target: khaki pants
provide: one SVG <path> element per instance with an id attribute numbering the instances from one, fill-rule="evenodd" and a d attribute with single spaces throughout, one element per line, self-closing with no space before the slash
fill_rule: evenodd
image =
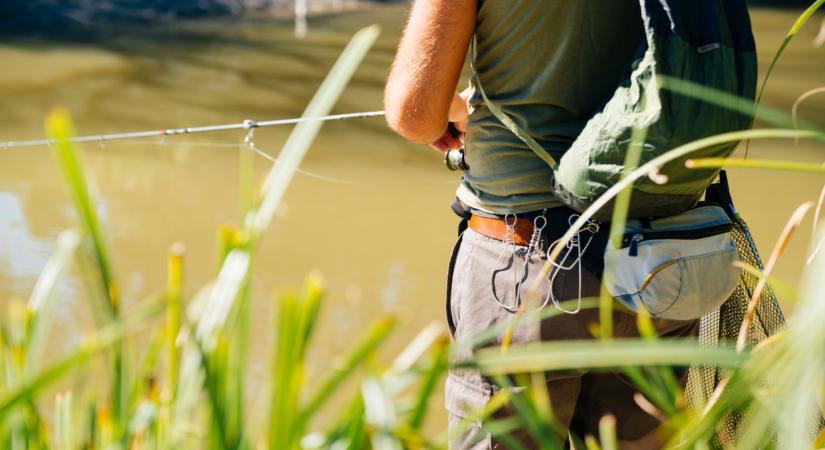
<path id="1" fill-rule="evenodd" d="M 637 390 L 622 375 L 615 373 L 566 373 L 547 373 L 547 388 L 556 417 L 562 426 L 581 436 L 588 434 L 598 435 L 598 420 L 609 413 L 616 417 L 619 440 L 634 441 L 647 435 L 660 424 L 657 420 L 640 409 L 632 399 Z M 455 340 L 465 339 L 498 323 L 511 320 L 512 315 L 492 299 L 491 277 L 504 247 L 501 242 L 467 229 L 457 243 L 450 264 L 447 298 L 447 312 Z M 447 377 L 445 400 L 452 427 L 473 412 L 484 406 L 497 387 L 476 371 L 453 369 Z M 589 325 L 598 323 L 598 310 L 584 309 L 576 314 L 563 314 L 549 318 L 531 327 L 523 327 L 514 331 L 513 344 L 537 341 L 592 339 Z M 578 270 L 564 271 L 558 274 L 552 289 L 557 300 L 577 299 L 580 290 L 583 298 L 599 296 L 600 279 L 582 267 L 581 281 Z M 450 443 L 450 449 L 478 449 L 503 448 L 486 435 L 482 435 L 479 423 Z M 694 336 L 698 331 L 698 321 L 684 322 L 654 319 L 654 324 L 661 336 Z M 637 337 L 635 315 L 614 310 L 614 337 Z M 495 280 L 499 299 L 506 304 L 512 304 L 515 294 L 512 272 L 498 274 Z M 530 284 L 546 260 L 534 259 L 528 266 L 526 287 Z M 536 448 L 525 431 L 514 436 L 528 448 Z M 543 299 L 550 287 L 549 282 L 544 282 L 540 293 Z M 518 258 L 513 268 L 521 270 L 523 258 Z M 500 336 L 486 345 L 501 345 Z M 469 352 L 459 358 L 471 356 Z M 550 302 L 546 307 L 554 308 Z"/>

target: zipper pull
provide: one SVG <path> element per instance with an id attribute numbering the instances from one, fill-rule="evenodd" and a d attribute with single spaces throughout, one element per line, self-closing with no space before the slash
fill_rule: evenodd
<path id="1" fill-rule="evenodd" d="M 638 256 L 638 243 L 643 240 L 643 235 L 637 233 L 632 236 L 629 246 L 629 251 L 628 255 L 632 257 Z"/>

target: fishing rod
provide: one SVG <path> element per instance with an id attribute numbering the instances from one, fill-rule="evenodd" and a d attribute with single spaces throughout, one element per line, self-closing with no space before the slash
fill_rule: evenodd
<path id="1" fill-rule="evenodd" d="M 329 121 L 384 116 L 384 111 L 365 112 L 351 113 L 313 117 L 307 117 L 262 121 L 256 121 L 248 119 L 240 123 L 180 128 L 175 128 L 119 133 L 81 136 L 69 138 L 68 141 L 77 143 L 92 142 L 102 143 L 109 141 L 140 138 L 159 137 L 163 138 L 169 136 L 240 129 L 249 130 L 256 128 L 294 124 L 313 121 Z M 58 141 L 52 139 L 41 139 L 37 140 L 8 141 L 0 143 L 5 148 L 15 148 L 50 145 Z"/>
<path id="2" fill-rule="evenodd" d="M 239 123 L 179 128 L 168 128 L 152 130 L 71 137 L 67 140 L 74 143 L 97 142 L 102 144 L 108 141 L 156 137 L 164 139 L 169 136 L 242 129 L 250 131 L 256 128 L 295 124 L 312 121 L 329 121 L 377 117 L 385 115 L 385 111 L 369 111 L 367 112 L 347 113 L 343 114 L 260 121 L 247 119 Z M 464 149 L 446 151 L 444 160 L 446 167 L 451 170 L 468 170 L 464 160 Z M 35 140 L 2 141 L 2 147 L 7 149 L 38 146 L 47 146 L 57 142 L 53 139 L 39 139 Z"/>

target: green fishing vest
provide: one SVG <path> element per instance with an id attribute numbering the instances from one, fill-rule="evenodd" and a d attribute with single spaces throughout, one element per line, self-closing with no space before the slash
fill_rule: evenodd
<path id="1" fill-rule="evenodd" d="M 757 64 L 754 41 L 745 0 L 640 0 L 645 38 L 631 74 L 622 82 L 602 111 L 592 117 L 569 149 L 557 160 L 526 131 L 486 96 L 483 88 L 478 84 L 488 110 L 550 166 L 554 173 L 553 189 L 560 201 L 581 212 L 620 179 L 634 127 L 647 129 L 640 165 L 680 145 L 713 135 L 750 128 L 753 116 L 659 88 L 660 75 L 685 80 L 752 100 L 755 96 Z M 727 157 L 738 143 L 728 143 L 698 151 L 665 164 L 659 171 L 668 178 L 666 183 L 658 184 L 648 177 L 634 182 L 629 217 L 660 217 L 681 213 L 695 205 L 718 173 L 715 169 L 694 170 L 684 167 L 687 159 L 701 157 Z M 603 220 L 610 218 L 611 207 L 602 209 L 596 217 Z"/>
<path id="2" fill-rule="evenodd" d="M 644 36 L 638 0 L 479 0 L 476 25 L 477 50 L 473 63 L 479 79 L 492 100 L 554 157 L 560 158 L 580 133 L 590 118 L 603 107 L 628 72 Z M 471 170 L 464 173 L 457 197 L 468 207 L 499 214 L 533 211 L 561 205 L 553 191 L 553 172 L 539 157 L 484 107 L 484 101 L 477 89 L 470 102 L 474 109 L 469 119 L 465 141 L 465 159 Z"/>

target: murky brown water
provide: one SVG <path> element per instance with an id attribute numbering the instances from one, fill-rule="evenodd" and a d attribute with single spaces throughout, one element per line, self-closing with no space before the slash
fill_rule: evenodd
<path id="1" fill-rule="evenodd" d="M 42 137 L 42 120 L 54 104 L 70 108 L 80 133 L 99 133 L 291 117 L 299 114 L 355 28 L 378 21 L 385 31 L 334 111 L 349 112 L 381 109 L 381 91 L 403 18 L 402 8 L 390 7 L 340 16 L 313 19 L 307 40 L 295 42 L 288 22 L 256 20 L 244 24 L 198 23 L 174 30 L 131 33 L 93 44 L 58 44 L 51 42 L 0 42 L 0 141 Z M 403 321 L 384 353 L 388 358 L 430 321 L 443 322 L 443 296 L 446 265 L 455 235 L 456 219 L 449 209 L 458 176 L 445 170 L 439 156 L 430 149 L 406 143 L 388 132 L 381 118 L 326 123 L 301 168 L 334 181 L 299 174 L 288 192 L 283 209 L 264 240 L 256 261 L 252 377 L 264 377 L 272 332 L 272 294 L 277 288 L 298 287 L 309 270 L 321 270 L 328 283 L 328 297 L 312 350 L 312 370 L 322 370 L 353 341 L 354 336 L 380 314 L 393 314 Z M 186 282 L 189 294 L 215 275 L 216 229 L 220 224 L 239 220 L 238 131 L 169 139 L 164 146 L 153 140 L 86 145 L 85 157 L 116 272 L 127 303 L 136 301 L 165 284 L 165 254 L 176 240 L 186 243 Z M 26 300 L 59 232 L 76 224 L 48 148 L 0 149 L 0 301 Z M 760 248 L 767 254 L 792 210 L 803 201 L 815 199 L 825 180 L 822 176 L 730 170 L 738 208 L 750 222 Z M 816 49 L 812 43 L 818 29 L 818 22 L 805 28 L 779 64 L 764 102 L 788 111 L 794 99 L 811 88 L 825 85 L 825 47 Z M 73 346 L 92 320 L 75 278 L 62 284 L 52 350 L 53 355 Z M 762 62 L 767 62 L 795 17 L 793 13 L 761 10 L 753 13 Z M 825 158 L 825 147 L 806 143 L 796 146 L 791 141 L 765 141 L 752 144 L 750 157 L 822 162 Z M 807 221 L 775 273 L 782 279 L 796 284 L 802 269 L 811 221 Z M 258 129 L 255 142 L 265 151 L 276 155 L 290 128 Z M 817 97 L 801 108 L 802 115 L 825 126 L 825 97 Z M 270 163 L 259 158 L 256 165 L 262 175 Z"/>

